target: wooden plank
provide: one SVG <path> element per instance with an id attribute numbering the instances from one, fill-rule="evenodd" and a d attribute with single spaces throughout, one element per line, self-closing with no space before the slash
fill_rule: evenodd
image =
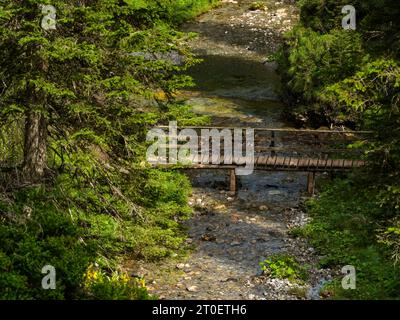
<path id="1" fill-rule="evenodd" d="M 283 167 L 289 167 L 290 162 L 291 158 L 292 157 L 285 157 L 283 163 Z"/>
<path id="2" fill-rule="evenodd" d="M 304 158 L 300 158 L 299 160 L 298 167 L 301 168 L 306 168 L 308 165 L 308 159 Z"/>
<path id="3" fill-rule="evenodd" d="M 261 156 L 260 159 L 260 164 L 263 166 L 267 166 L 269 158 L 269 156 Z"/>
<path id="4" fill-rule="evenodd" d="M 352 163 L 353 165 L 353 161 L 351 160 L 345 160 L 344 163 L 344 167 L 348 168 L 352 168 L 353 167 Z"/>
<path id="5" fill-rule="evenodd" d="M 340 168 L 341 160 L 339 159 L 334 159 L 333 162 L 333 168 L 338 169 L 336 168 Z"/>
<path id="6" fill-rule="evenodd" d="M 198 154 L 198 159 L 190 166 L 198 168 L 219 168 L 240 167 L 245 164 L 249 164 L 253 162 L 256 167 L 261 169 L 263 168 L 273 170 L 283 170 L 288 169 L 298 171 L 316 171 L 345 170 L 353 168 L 361 167 L 365 165 L 365 161 L 361 160 L 341 159 L 327 159 L 303 157 L 283 156 L 257 156 L 253 158 L 251 157 L 241 157 L 240 162 L 235 161 L 231 155 L 223 156 L 218 156 L 216 163 L 211 163 L 211 158 L 206 155 Z M 176 166 L 173 164 L 167 164 L 162 167 L 170 167 Z M 200 166 L 196 166 L 197 163 Z"/>
<path id="7" fill-rule="evenodd" d="M 281 157 L 280 156 L 276 157 L 276 159 L 275 166 L 282 167 L 284 166 L 285 158 L 286 157 Z"/>

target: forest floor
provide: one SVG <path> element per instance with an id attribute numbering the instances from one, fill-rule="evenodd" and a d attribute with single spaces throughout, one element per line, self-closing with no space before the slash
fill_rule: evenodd
<path id="1" fill-rule="evenodd" d="M 178 257 L 161 263 L 135 262 L 130 270 L 146 279 L 150 293 L 157 295 L 161 299 L 244 299 L 255 300 L 278 299 L 319 299 L 319 290 L 324 282 L 332 278 L 335 271 L 317 268 L 318 257 L 305 240 L 290 237 L 289 229 L 307 224 L 308 218 L 301 208 L 305 187 L 305 175 L 300 173 L 256 173 L 250 176 L 240 177 L 240 190 L 236 196 L 226 191 L 228 183 L 226 172 L 211 172 L 203 171 L 189 173 L 193 186 L 193 194 L 190 203 L 194 209 L 194 216 L 184 223 L 189 235 L 187 242 L 192 248 L 191 253 L 184 259 Z M 280 118 L 282 106 L 275 88 L 279 82 L 273 63 L 265 63 L 267 55 L 275 52 L 281 40 L 282 33 L 290 29 L 298 19 L 298 13 L 290 1 L 260 1 L 265 3 L 264 10 L 249 10 L 252 1 L 239 1 L 227 0 L 219 7 L 201 16 L 182 27 L 183 31 L 198 32 L 200 37 L 191 43 L 193 50 L 206 61 L 192 72 L 199 87 L 182 95 L 197 112 L 211 115 L 214 124 L 275 126 L 280 127 L 287 126 Z M 259 263 L 272 254 L 284 252 L 293 255 L 303 265 L 308 265 L 309 280 L 301 284 L 282 279 L 272 279 L 262 273 Z"/>

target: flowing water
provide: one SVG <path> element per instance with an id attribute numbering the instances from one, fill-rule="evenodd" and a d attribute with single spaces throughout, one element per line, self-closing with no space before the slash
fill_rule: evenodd
<path id="1" fill-rule="evenodd" d="M 183 31 L 199 33 L 199 38 L 191 44 L 193 51 L 204 61 L 189 71 L 197 85 L 194 90 L 182 93 L 182 97 L 186 99 L 186 103 L 193 107 L 194 112 L 211 116 L 213 125 L 223 126 L 283 128 L 291 126 L 282 120 L 283 105 L 279 98 L 280 80 L 273 65 L 265 63 L 267 56 L 275 51 L 280 39 L 282 31 L 287 30 L 298 18 L 294 7 L 283 2 L 264 1 L 266 10 L 250 11 L 249 7 L 253 1 L 240 1 L 236 3 L 225 5 L 202 16 L 196 21 L 183 26 Z M 237 199 L 259 203 L 264 202 L 275 202 L 287 205 L 295 204 L 305 186 L 305 178 L 303 174 L 273 173 L 257 172 L 249 176 L 240 177 L 241 187 Z M 193 181 L 195 186 L 202 187 L 209 185 L 211 180 L 217 181 L 226 180 L 226 172 L 218 175 L 214 171 L 206 172 L 201 171 Z"/>
<path id="2" fill-rule="evenodd" d="M 298 206 L 306 185 L 305 173 L 259 172 L 239 178 L 239 192 L 235 197 L 226 192 L 228 181 L 228 173 L 222 170 L 189 172 L 194 189 L 191 205 L 195 208 L 195 216 L 185 223 L 190 237 L 188 241 L 195 247 L 193 253 L 183 262 L 142 265 L 135 270 L 148 279 L 150 291 L 164 299 L 318 299 L 318 287 L 313 288 L 313 283 L 318 285 L 320 277 L 317 270 L 311 270 L 311 283 L 301 287 L 284 280 L 269 279 L 261 275 L 259 263 L 272 253 L 291 252 L 303 263 L 313 263 L 312 249 L 303 241 L 291 239 L 288 235 L 288 226 L 304 224 L 307 219 Z M 281 128 L 291 126 L 282 120 L 283 103 L 279 100 L 280 81 L 273 64 L 265 62 L 268 54 L 273 53 L 279 43 L 282 32 L 288 30 L 297 20 L 296 8 L 288 2 L 264 1 L 266 10 L 250 11 L 249 6 L 252 1 L 224 1 L 228 2 L 182 27 L 182 31 L 199 33 L 199 37 L 192 42 L 192 49 L 204 61 L 189 71 L 198 85 L 194 89 L 181 93 L 180 98 L 193 108 L 195 113 L 211 115 L 213 125 Z"/>

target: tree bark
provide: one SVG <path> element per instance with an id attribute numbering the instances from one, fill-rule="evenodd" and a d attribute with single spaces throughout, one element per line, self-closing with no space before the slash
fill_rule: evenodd
<path id="1" fill-rule="evenodd" d="M 35 183 L 40 182 L 43 177 L 46 166 L 47 138 L 47 126 L 45 117 L 41 113 L 31 112 L 27 112 L 25 122 L 25 130 L 24 153 L 23 173 L 26 182 L 31 183 Z"/>

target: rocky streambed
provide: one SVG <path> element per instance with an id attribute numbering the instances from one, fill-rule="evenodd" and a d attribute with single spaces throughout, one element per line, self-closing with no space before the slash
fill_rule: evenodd
<path id="1" fill-rule="evenodd" d="M 317 269 L 318 257 L 305 240 L 292 238 L 289 234 L 291 228 L 304 225 L 309 220 L 300 205 L 304 196 L 306 177 L 304 173 L 260 172 L 239 178 L 240 188 L 238 194 L 232 195 L 228 193 L 228 173 L 224 171 L 201 171 L 188 172 L 193 185 L 193 193 L 190 203 L 196 214 L 185 223 L 189 234 L 188 245 L 192 246 L 193 251 L 184 261 L 175 259 L 154 264 L 141 262 L 134 266 L 134 272 L 146 278 L 150 292 L 162 299 L 248 299 L 252 300 L 281 299 L 319 299 L 319 290 L 324 281 L 331 279 L 333 271 Z M 221 6 L 201 16 L 197 20 L 183 26 L 182 31 L 197 32 L 200 36 L 192 44 L 192 50 L 205 61 L 190 71 L 198 85 L 192 91 L 182 92 L 180 97 L 198 113 L 210 115 L 215 125 L 273 127 L 278 128 L 291 126 L 281 120 L 282 104 L 279 99 L 279 79 L 273 63 L 266 62 L 267 56 L 276 50 L 284 31 L 289 30 L 298 19 L 298 13 L 291 1 L 257 1 L 257 6 L 251 1 L 225 0 Z M 309 279 L 301 285 L 284 279 L 273 279 L 263 274 L 258 264 L 274 253 L 287 253 L 296 257 L 300 264 L 308 265 Z"/>

